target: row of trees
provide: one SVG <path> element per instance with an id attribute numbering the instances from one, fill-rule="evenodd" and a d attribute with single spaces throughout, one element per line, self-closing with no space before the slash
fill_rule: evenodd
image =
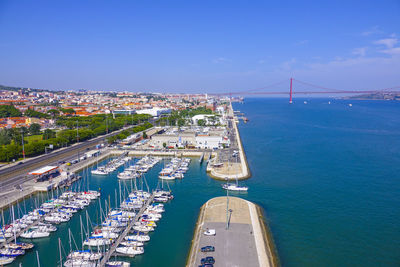
<path id="1" fill-rule="evenodd" d="M 125 130 L 118 134 L 107 138 L 108 143 L 113 143 L 119 140 L 122 140 L 126 138 L 132 134 L 140 132 L 150 128 L 153 126 L 151 123 L 147 122 L 142 125 L 136 126 L 127 130 Z M 145 132 L 143 134 L 143 138 L 146 138 L 147 136 Z"/>
<path id="2" fill-rule="evenodd" d="M 45 147 L 49 147 L 49 145 L 53 145 L 54 148 L 60 148 L 74 143 L 78 141 L 84 141 L 94 137 L 118 130 L 125 126 L 127 124 L 137 123 L 141 121 L 147 120 L 152 116 L 147 115 L 143 116 L 138 114 L 128 122 L 123 118 L 126 116 L 116 116 L 116 118 L 107 118 L 107 124 L 105 125 L 106 115 L 99 115 L 93 116 L 94 118 L 88 117 L 64 118 L 63 121 L 66 126 L 68 122 L 71 122 L 78 121 L 79 128 L 65 129 L 57 132 L 47 129 L 43 133 L 42 140 L 37 140 L 30 142 L 25 142 L 25 154 L 27 157 L 39 155 L 45 153 Z M 6 129 L 0 130 L 0 158 L 0 162 L 8 162 L 22 157 L 22 134 L 25 130 L 24 136 L 32 130 L 32 133 L 37 134 L 37 130 L 40 134 L 40 124 L 38 129 L 33 123 L 29 129 Z M 124 131 L 107 141 L 112 142 L 117 140 L 126 138 L 129 135 L 152 127 L 152 123 L 146 122 L 141 125 L 135 127 L 129 130 Z M 4 137 L 2 140 L 2 136 L 9 136 L 10 139 L 9 143 Z"/>
<path id="3" fill-rule="evenodd" d="M 204 107 L 198 107 L 200 108 L 193 109 L 189 109 L 177 111 L 173 111 L 169 116 L 163 117 L 157 120 L 156 123 L 161 126 L 167 126 L 165 125 L 173 126 L 177 126 L 181 127 L 186 125 L 190 125 L 192 124 L 192 120 L 191 119 L 193 116 L 202 114 L 205 115 L 212 115 L 213 113 L 211 109 L 208 109 Z M 207 121 L 212 125 L 218 125 L 219 121 L 218 116 L 214 115 L 216 116 L 210 116 L 207 120 L 208 121 L 203 120 L 198 120 L 198 125 L 201 126 L 205 126 L 207 123 Z"/>
<path id="4" fill-rule="evenodd" d="M 22 114 L 18 109 L 11 105 L 0 105 L 0 118 L 14 117 L 18 117 L 22 116 Z"/>
<path id="5" fill-rule="evenodd" d="M 23 127 L 19 128 L 1 129 L 0 132 L 0 146 L 8 145 L 12 143 L 13 142 L 14 144 L 18 144 L 22 143 L 22 134 L 25 138 L 28 134 L 35 135 L 41 134 L 41 130 L 40 132 L 41 126 L 38 124 L 34 123 L 32 124 L 31 124 L 29 128 Z"/>

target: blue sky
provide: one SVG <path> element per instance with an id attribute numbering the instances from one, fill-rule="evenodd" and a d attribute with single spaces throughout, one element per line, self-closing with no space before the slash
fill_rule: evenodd
<path id="1" fill-rule="evenodd" d="M 17 86 L 52 89 L 80 89 L 145 91 L 154 92 L 223 92 L 253 90 L 292 77 L 297 79 L 338 89 L 376 89 L 400 85 L 400 1 L 214 1 L 38 1 L 0 0 L 0 84 Z M 278 91 L 287 90 L 289 85 L 285 83 L 265 90 Z"/>

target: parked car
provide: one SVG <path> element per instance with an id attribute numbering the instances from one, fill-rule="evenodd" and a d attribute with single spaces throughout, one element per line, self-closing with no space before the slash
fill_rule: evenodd
<path id="1" fill-rule="evenodd" d="M 199 267 L 213 267 L 213 264 L 201 264 L 203 265 L 199 265 Z"/>
<path id="2" fill-rule="evenodd" d="M 215 247 L 213 246 L 206 246 L 201 248 L 201 252 L 214 252 L 215 251 Z"/>
<path id="3" fill-rule="evenodd" d="M 216 230 L 214 229 L 208 229 L 208 227 L 206 231 L 204 231 L 204 235 L 211 236 L 215 236 L 216 234 Z"/>
<path id="4" fill-rule="evenodd" d="M 215 263 L 215 259 L 213 257 L 209 256 L 210 257 L 206 257 L 201 259 L 201 263 L 202 265 L 209 264 L 213 264 Z"/>

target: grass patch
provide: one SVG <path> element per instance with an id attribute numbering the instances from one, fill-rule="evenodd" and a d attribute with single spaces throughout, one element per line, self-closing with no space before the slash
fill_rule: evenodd
<path id="1" fill-rule="evenodd" d="M 43 135 L 30 135 L 32 136 L 28 136 L 24 137 L 24 141 L 25 139 L 28 143 L 36 141 L 41 141 L 42 139 Z"/>

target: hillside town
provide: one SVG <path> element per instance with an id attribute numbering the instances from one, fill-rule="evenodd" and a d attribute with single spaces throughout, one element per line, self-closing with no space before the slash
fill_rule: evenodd
<path id="1" fill-rule="evenodd" d="M 0 162 L 18 161 L 26 157 L 35 156 L 78 142 L 88 140 L 97 136 L 111 133 L 118 130 L 123 132 L 107 138 L 109 143 L 119 142 L 123 144 L 136 133 L 154 126 L 165 127 L 170 127 L 148 144 L 150 148 L 205 148 L 215 149 L 229 146 L 228 134 L 225 127 L 227 123 L 227 106 L 231 99 L 227 97 L 213 96 L 205 94 L 169 94 L 149 93 L 80 91 L 55 91 L 25 88 L 6 87 L 2 86 L 0 92 Z"/>

